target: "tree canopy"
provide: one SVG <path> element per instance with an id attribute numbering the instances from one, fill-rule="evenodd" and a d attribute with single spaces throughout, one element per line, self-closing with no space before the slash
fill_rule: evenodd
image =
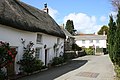
<path id="1" fill-rule="evenodd" d="M 73 20 L 67 20 L 65 28 L 67 31 L 73 35 L 74 35 L 75 31 L 74 27 Z"/>
<path id="2" fill-rule="evenodd" d="M 114 9 L 118 11 L 118 10 L 120 7 L 120 0 L 111 0 L 112 6 L 113 4 Z"/>
<path id="3" fill-rule="evenodd" d="M 109 30 L 108 26 L 105 25 L 104 24 L 98 32 L 98 35 L 103 35 L 105 33 L 106 36 L 108 33 L 108 28 Z"/>
<path id="4" fill-rule="evenodd" d="M 108 36 L 108 46 L 109 54 L 111 59 L 114 63 L 114 64 L 119 66 L 120 68 L 120 7 L 118 10 L 117 18 L 115 22 L 114 21 L 112 16 L 110 16 L 109 27 L 110 27 L 108 33 L 109 31 Z"/>
<path id="5" fill-rule="evenodd" d="M 114 47 L 114 43 L 116 42 L 114 42 L 116 30 L 117 26 L 116 28 L 116 24 L 113 19 L 113 16 L 111 14 L 110 18 L 108 26 L 109 25 L 108 37 L 107 35 L 108 39 L 108 45 L 109 43 L 108 48 L 108 49 L 110 56 L 111 60 L 114 61 L 113 57 L 114 53 L 114 49 L 113 51 Z"/>
<path id="6" fill-rule="evenodd" d="M 117 27 L 114 41 L 115 41 L 114 48 L 114 56 L 113 56 L 116 64 L 120 66 L 120 8 L 118 11 L 116 23 Z"/>

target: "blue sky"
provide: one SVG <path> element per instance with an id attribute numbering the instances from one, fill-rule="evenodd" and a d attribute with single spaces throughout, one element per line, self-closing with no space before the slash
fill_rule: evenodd
<path id="1" fill-rule="evenodd" d="M 54 18 L 56 22 L 60 25 L 64 23 L 65 24 L 68 19 L 69 19 L 73 20 L 75 28 L 78 32 L 87 33 L 93 33 L 98 31 L 103 25 L 107 25 L 109 20 L 109 14 L 112 13 L 113 13 L 112 6 L 110 2 L 110 0 L 63 0 L 65 1 L 59 0 L 20 0 L 22 1 L 37 8 L 42 9 L 44 8 L 44 3 L 47 3 L 48 4 L 49 12 L 50 10 L 49 14 Z"/>

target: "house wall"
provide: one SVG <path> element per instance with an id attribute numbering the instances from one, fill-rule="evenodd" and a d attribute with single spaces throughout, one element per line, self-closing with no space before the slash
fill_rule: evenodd
<path id="1" fill-rule="evenodd" d="M 88 48 L 91 46 L 92 46 L 96 47 L 94 46 L 98 47 L 99 45 L 99 48 L 106 48 L 106 40 L 99 40 L 99 43 L 97 43 L 97 40 L 93 40 L 92 44 L 91 42 L 90 44 L 90 40 L 85 40 L 85 43 L 82 43 L 82 40 L 76 40 L 76 44 L 81 47 L 85 46 L 83 47 Z"/>
<path id="2" fill-rule="evenodd" d="M 17 64 L 16 63 L 18 61 L 22 58 L 23 52 L 23 44 L 21 43 L 22 41 L 21 39 L 25 40 L 25 45 L 27 45 L 31 40 L 34 44 L 33 48 L 42 48 L 42 52 L 39 58 L 40 59 L 45 63 L 45 49 L 49 50 L 48 51 L 48 55 L 47 58 L 48 56 L 47 63 L 51 62 L 49 61 L 53 59 L 52 58 L 56 56 L 54 50 L 53 46 L 54 46 L 55 43 L 57 43 L 57 38 L 58 38 L 60 37 L 57 37 L 41 33 L 38 34 L 42 34 L 42 42 L 41 44 L 37 44 L 36 40 L 37 38 L 37 33 L 36 33 L 25 31 L 20 30 L 16 29 L 3 25 L 0 24 L 0 41 L 2 41 L 7 42 L 11 45 L 9 46 L 16 47 L 18 52 L 16 56 L 15 62 L 15 69 L 16 75 L 19 71 L 19 65 Z M 63 52 L 64 54 L 64 39 L 62 38 L 60 38 L 60 43 L 58 46 L 59 49 L 58 54 L 57 56 L 62 55 Z M 46 45 L 46 48 L 43 47 Z"/>

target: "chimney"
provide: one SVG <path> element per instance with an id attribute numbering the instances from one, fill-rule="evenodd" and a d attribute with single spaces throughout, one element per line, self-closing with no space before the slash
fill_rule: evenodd
<path id="1" fill-rule="evenodd" d="M 49 9 L 47 8 L 47 4 L 48 3 L 44 4 L 44 10 L 43 8 L 44 12 L 49 13 Z"/>

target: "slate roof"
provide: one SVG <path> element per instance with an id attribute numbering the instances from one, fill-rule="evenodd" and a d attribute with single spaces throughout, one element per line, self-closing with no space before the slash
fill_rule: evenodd
<path id="1" fill-rule="evenodd" d="M 54 20 L 50 15 L 43 11 L 33 7 L 18 0 L 0 0 L 0 24 L 9 26 L 10 27 L 11 27 L 22 30 L 33 32 L 40 32 L 55 36 L 63 38 L 65 38 L 65 34 L 64 33 L 61 29 L 60 27 Z"/>
<path id="2" fill-rule="evenodd" d="M 79 36 L 74 36 L 76 40 L 106 40 L 107 38 L 107 36 L 105 35 L 77 35 Z"/>

